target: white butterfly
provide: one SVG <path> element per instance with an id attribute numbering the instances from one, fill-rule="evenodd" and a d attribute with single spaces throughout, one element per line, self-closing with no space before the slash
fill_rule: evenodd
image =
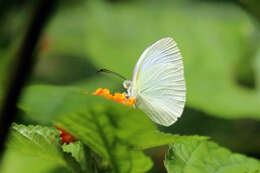
<path id="1" fill-rule="evenodd" d="M 136 106 L 142 110 L 155 122 L 161 125 L 168 126 L 172 125 L 182 113 L 184 108 L 186 97 L 186 91 L 184 75 L 184 70 L 182 57 L 176 43 L 173 39 L 168 37 L 169 38 L 164 38 L 156 42 L 150 46 L 143 52 L 136 65 L 133 74 L 132 81 L 128 80 L 124 81 L 123 85 L 127 90 L 127 96 L 133 96 L 136 100 L 135 106 Z"/>

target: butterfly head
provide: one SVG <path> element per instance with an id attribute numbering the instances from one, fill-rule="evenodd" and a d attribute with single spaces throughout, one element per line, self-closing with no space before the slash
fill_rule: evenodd
<path id="1" fill-rule="evenodd" d="M 128 97 L 131 96 L 132 81 L 128 80 L 125 80 L 123 83 L 124 88 L 127 90 L 127 95 Z"/>
<path id="2" fill-rule="evenodd" d="M 125 80 L 123 83 L 124 88 L 128 90 L 131 86 L 132 84 L 133 83 L 129 80 Z"/>

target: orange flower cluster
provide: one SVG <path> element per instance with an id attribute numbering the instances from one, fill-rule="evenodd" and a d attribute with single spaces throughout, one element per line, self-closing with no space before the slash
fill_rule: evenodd
<path id="1" fill-rule="evenodd" d="M 105 98 L 116 101 L 117 102 L 121 103 L 128 106 L 132 107 L 135 102 L 136 104 L 136 99 L 132 96 L 129 98 L 126 97 L 126 93 L 115 93 L 113 96 L 108 89 L 105 89 L 99 88 L 94 92 L 91 94 L 95 95 L 104 96 Z"/>

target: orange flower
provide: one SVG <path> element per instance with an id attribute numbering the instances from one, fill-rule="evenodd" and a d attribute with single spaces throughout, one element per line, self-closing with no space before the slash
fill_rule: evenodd
<path id="1" fill-rule="evenodd" d="M 60 137 L 62 138 L 62 144 L 66 143 L 67 144 L 72 143 L 70 142 L 75 142 L 76 140 L 77 139 L 70 134 L 70 133 L 58 126 L 55 126 L 56 129 L 60 131 L 61 131 Z"/>
<path id="2" fill-rule="evenodd" d="M 94 93 L 93 91 L 93 95 L 103 95 L 103 89 L 102 88 L 98 88 Z"/>
<path id="3" fill-rule="evenodd" d="M 105 98 L 116 101 L 117 102 L 118 102 L 131 107 L 136 103 L 136 99 L 132 96 L 129 98 L 127 98 L 126 93 L 118 93 L 118 92 L 113 95 L 112 95 L 108 89 L 105 89 L 99 88 L 94 92 L 91 94 L 95 95 L 104 96 Z"/>

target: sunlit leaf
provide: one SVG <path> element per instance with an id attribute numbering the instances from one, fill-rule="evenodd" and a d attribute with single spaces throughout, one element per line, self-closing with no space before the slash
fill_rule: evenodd
<path id="1" fill-rule="evenodd" d="M 41 158 L 47 161 L 54 163 L 58 166 L 62 166 L 66 167 L 72 171 L 80 170 L 78 163 L 73 159 L 71 155 L 63 152 L 61 148 L 61 142 L 59 137 L 60 133 L 59 131 L 53 128 L 29 125 L 29 126 L 13 124 L 11 128 L 11 132 L 7 143 L 8 148 L 30 155 Z"/>
<path id="2" fill-rule="evenodd" d="M 117 135 L 117 131 L 120 131 L 120 118 L 118 122 L 115 115 L 107 112 L 101 107 L 96 107 L 96 108 L 86 111 L 78 113 L 69 114 L 63 117 L 57 124 L 67 130 L 88 146 L 102 157 L 104 162 L 109 162 L 107 169 L 111 169 L 115 172 L 145 172 L 151 168 L 152 164 L 149 158 L 144 155 L 142 151 L 134 146 L 130 145 L 127 141 L 122 139 Z"/>
<path id="3" fill-rule="evenodd" d="M 256 160 L 257 159 L 250 158 L 240 154 L 233 153 L 227 149 L 219 146 L 215 143 L 210 141 L 204 140 L 198 140 L 190 139 L 186 138 L 186 139 L 182 141 L 178 141 L 170 145 L 170 147 L 166 157 L 165 163 L 168 173 L 177 173 L 181 172 L 186 173 L 216 173 L 214 172 L 223 173 L 256 173 L 260 172 L 260 161 Z"/>
<path id="4" fill-rule="evenodd" d="M 99 96 L 94 96 L 90 94 L 84 94 L 84 90 L 79 88 L 48 86 L 50 85 L 39 85 L 27 88 L 27 95 L 20 104 L 20 108 L 33 119 L 33 115 L 38 115 L 43 119 L 45 115 L 54 119 L 55 124 L 66 130 L 97 153 L 106 161 L 110 163 L 110 167 L 120 172 L 125 172 L 129 171 L 134 172 L 138 170 L 141 172 L 147 171 L 151 166 L 151 162 L 149 158 L 143 154 L 142 149 L 145 149 L 168 144 L 178 140 L 179 136 L 175 135 L 167 134 L 158 131 L 155 124 L 141 111 L 137 109 L 130 108 L 126 106 Z M 75 149 L 76 144 L 71 144 L 70 149 Z M 137 160 L 134 158 L 140 158 Z"/>

